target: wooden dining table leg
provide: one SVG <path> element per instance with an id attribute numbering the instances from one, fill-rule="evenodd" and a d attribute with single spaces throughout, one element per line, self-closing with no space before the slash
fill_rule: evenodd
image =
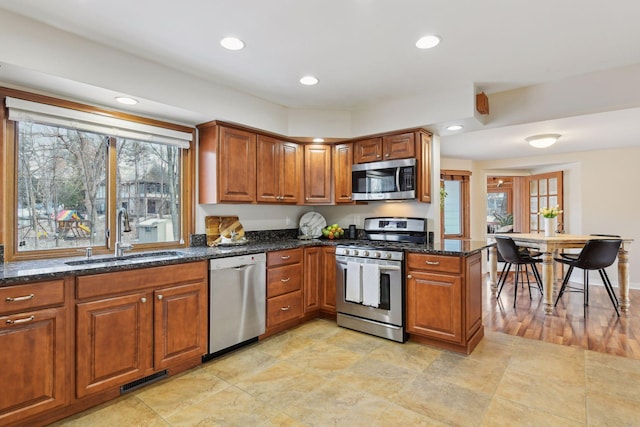
<path id="1" fill-rule="evenodd" d="M 554 306 L 553 294 L 554 274 L 554 265 L 553 252 L 546 252 L 546 250 L 543 254 L 543 259 L 542 274 L 544 297 L 544 310 L 546 315 L 552 314 Z"/>
<path id="2" fill-rule="evenodd" d="M 630 277 L 629 268 L 629 254 L 623 244 L 620 248 L 618 254 L 618 276 L 620 299 L 619 306 L 620 304 L 620 310 L 624 313 L 628 313 L 630 308 L 629 287 L 629 281 Z"/>
<path id="3" fill-rule="evenodd" d="M 497 248 L 495 245 L 489 248 L 489 264 L 490 268 L 489 275 L 489 282 L 491 289 L 492 294 L 495 294 L 497 291 Z"/>

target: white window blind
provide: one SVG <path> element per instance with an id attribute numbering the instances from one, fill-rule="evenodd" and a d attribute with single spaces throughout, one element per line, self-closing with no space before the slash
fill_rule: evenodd
<path id="1" fill-rule="evenodd" d="M 124 138 L 175 146 L 185 149 L 189 149 L 192 136 L 190 133 L 134 122 L 95 113 L 86 112 L 14 98 L 6 97 L 6 105 L 9 110 L 9 120 L 18 121 L 34 122 L 114 136 Z"/>

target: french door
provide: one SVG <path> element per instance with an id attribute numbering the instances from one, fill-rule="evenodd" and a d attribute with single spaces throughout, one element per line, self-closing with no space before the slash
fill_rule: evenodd
<path id="1" fill-rule="evenodd" d="M 527 177 L 529 196 L 527 201 L 529 216 L 529 233 L 544 232 L 544 223 L 538 213 L 542 208 L 546 207 L 551 208 L 558 205 L 560 210 L 563 210 L 563 171 L 534 175 Z M 563 231 L 564 227 L 563 214 L 560 214 L 557 219 L 558 230 Z"/>

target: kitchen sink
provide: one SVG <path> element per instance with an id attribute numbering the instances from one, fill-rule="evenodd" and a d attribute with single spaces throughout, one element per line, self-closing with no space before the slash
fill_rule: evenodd
<path id="1" fill-rule="evenodd" d="M 175 251 L 162 251 L 160 252 L 138 253 L 117 257 L 113 256 L 109 257 L 102 257 L 90 258 L 65 262 L 66 265 L 75 266 L 88 265 L 86 266 L 99 265 L 122 265 L 146 262 L 152 262 L 170 260 L 184 257 L 182 253 Z"/>

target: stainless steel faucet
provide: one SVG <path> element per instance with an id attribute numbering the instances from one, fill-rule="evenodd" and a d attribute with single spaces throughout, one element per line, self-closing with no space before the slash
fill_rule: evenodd
<path id="1" fill-rule="evenodd" d="M 128 213 L 125 207 L 117 210 L 116 225 L 116 231 L 115 254 L 116 257 L 120 257 L 124 255 L 124 251 L 133 249 L 133 245 L 122 242 L 122 232 L 130 232 L 131 230 Z M 121 227 L 124 220 L 124 229 Z"/>

